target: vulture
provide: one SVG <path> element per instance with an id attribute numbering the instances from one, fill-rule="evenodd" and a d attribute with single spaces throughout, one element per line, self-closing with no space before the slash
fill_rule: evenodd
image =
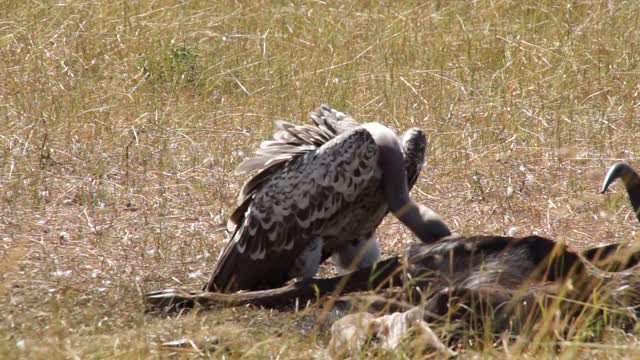
<path id="1" fill-rule="evenodd" d="M 602 186 L 600 192 L 604 193 L 613 182 L 618 178 L 622 179 L 630 199 L 631 204 L 635 213 L 637 219 L 640 221 L 640 176 L 630 165 L 620 162 L 613 165 L 609 170 L 606 175 Z"/>
<path id="2" fill-rule="evenodd" d="M 205 291 L 229 293 L 241 290 L 261 290 L 279 287 L 295 277 L 310 280 L 315 276 L 321 263 L 331 256 L 339 271 L 347 272 L 375 264 L 380 255 L 375 230 L 388 212 L 391 212 L 423 242 L 432 243 L 451 234 L 447 226 L 435 212 L 411 199 L 409 193 L 423 167 L 427 142 L 422 129 L 410 128 L 400 138 L 390 129 L 378 123 L 361 124 L 348 115 L 323 104 L 319 109 L 309 115 L 313 125 L 298 125 L 282 121 L 275 122 L 276 129 L 272 139 L 261 143 L 255 157 L 244 160 L 236 169 L 235 174 L 256 172 L 242 187 L 237 206 L 226 225 L 230 236 L 219 257 Z"/>

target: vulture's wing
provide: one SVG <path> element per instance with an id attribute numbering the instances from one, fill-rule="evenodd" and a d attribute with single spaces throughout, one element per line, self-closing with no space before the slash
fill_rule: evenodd
<path id="1" fill-rule="evenodd" d="M 334 134 L 339 134 L 360 126 L 360 123 L 347 114 L 338 111 L 326 105 L 322 105 L 318 110 L 310 114 L 310 118 L 316 125 L 319 128 Z"/>
<path id="2" fill-rule="evenodd" d="M 380 172 L 377 162 L 377 146 L 367 130 L 356 126 L 346 127 L 343 133 L 337 133 L 338 129 L 328 120 L 329 126 L 298 126 L 280 123 L 273 142 L 263 142 L 258 153 L 258 160 L 250 159 L 240 165 L 239 170 L 260 170 L 258 174 L 245 185 L 242 192 L 242 203 L 232 217 L 233 234 L 222 253 L 206 290 L 219 291 L 253 290 L 280 286 L 291 278 L 297 257 L 314 237 L 324 232 L 329 220 L 336 216 L 346 216 L 338 212 L 346 202 L 353 201 L 371 181 L 380 178 Z M 267 153 L 268 149 L 276 146 L 284 148 L 277 155 Z M 305 151 L 299 151 L 288 148 L 287 144 L 303 147 Z M 321 107 L 320 114 L 340 114 L 333 110 L 326 112 Z M 335 136 L 320 146 L 321 139 Z"/>
<path id="3" fill-rule="evenodd" d="M 276 130 L 272 140 L 263 141 L 256 152 L 257 156 L 245 160 L 236 168 L 235 173 L 240 174 L 257 170 L 257 174 L 244 184 L 238 198 L 239 205 L 230 218 L 227 224 L 227 230 L 233 232 L 240 223 L 255 192 L 263 186 L 265 182 L 275 174 L 283 169 L 288 162 L 309 152 L 315 151 L 321 146 L 338 135 L 352 129 L 360 127 L 360 124 L 351 117 L 326 105 L 321 105 L 317 111 L 310 113 L 310 118 L 316 125 L 297 125 L 282 121 L 276 122 Z"/>
<path id="4" fill-rule="evenodd" d="M 418 128 L 411 128 L 404 133 L 401 140 L 403 154 L 405 161 L 405 169 L 407 177 L 408 189 L 410 192 L 417 180 L 424 165 L 427 142 L 425 134 L 423 130 Z"/>

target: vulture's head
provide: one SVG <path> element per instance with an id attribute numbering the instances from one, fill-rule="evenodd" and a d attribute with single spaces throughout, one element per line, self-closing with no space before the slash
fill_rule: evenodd
<path id="1" fill-rule="evenodd" d="M 624 184 L 637 219 L 640 221 L 640 176 L 632 167 L 625 163 L 620 162 L 613 165 L 606 174 L 605 179 L 601 188 L 600 192 L 604 193 L 613 182 L 617 179 L 621 179 Z"/>
<path id="2" fill-rule="evenodd" d="M 635 186 L 640 186 L 640 177 L 635 171 L 632 167 L 625 163 L 619 162 L 610 167 L 606 175 L 599 193 L 604 193 L 608 188 L 616 179 L 620 178 L 624 184 L 627 189 L 632 188 Z"/>

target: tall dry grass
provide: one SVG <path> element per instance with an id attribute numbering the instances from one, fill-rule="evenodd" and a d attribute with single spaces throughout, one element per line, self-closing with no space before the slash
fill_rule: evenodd
<path id="1" fill-rule="evenodd" d="M 143 315 L 142 292 L 169 286 L 199 287 L 205 280 L 225 237 L 221 231 L 243 178 L 232 176 L 232 169 L 271 133 L 275 118 L 304 122 L 308 112 L 325 102 L 363 121 L 378 121 L 398 130 L 413 126 L 425 128 L 430 139 L 428 163 L 413 195 L 435 209 L 461 234 L 539 233 L 580 247 L 610 242 L 638 240 L 637 227 L 621 190 L 605 197 L 595 195 L 605 167 L 616 160 L 638 161 L 640 122 L 640 4 L 634 1 L 409 1 L 405 2 L 165 1 L 4 1 L 0 6 L 0 301 L 4 313 L 0 322 L 0 358 L 82 358 L 169 356 L 157 344 L 182 337 L 220 336 L 220 344 L 207 351 L 211 356 L 300 357 L 326 343 L 321 331 L 301 332 L 300 316 L 245 308 L 204 313 L 193 313 L 169 320 Z M 488 347 L 476 348 L 492 356 L 558 353 L 621 356 L 640 349 L 636 334 L 610 337 L 598 347 L 568 339 L 538 343 L 534 348 Z M 412 237 L 391 219 L 380 229 L 386 253 L 399 253 Z"/>

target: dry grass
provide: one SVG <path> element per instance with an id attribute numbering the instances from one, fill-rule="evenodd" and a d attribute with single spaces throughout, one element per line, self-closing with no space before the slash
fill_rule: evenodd
<path id="1" fill-rule="evenodd" d="M 182 337 L 218 336 L 222 339 L 211 355 L 297 358 L 327 343 L 322 332 L 302 332 L 297 315 L 241 308 L 165 319 L 143 315 L 142 292 L 172 286 L 199 287 L 206 279 L 224 239 L 221 229 L 242 179 L 231 175 L 233 168 L 272 130 L 276 117 L 304 123 L 307 113 L 323 102 L 350 113 L 362 121 L 380 121 L 398 130 L 417 125 L 427 130 L 430 140 L 429 159 L 413 195 L 439 212 L 457 232 L 501 234 L 516 226 L 519 235 L 535 232 L 579 246 L 638 240 L 637 227 L 619 185 L 610 196 L 595 195 L 608 164 L 621 159 L 638 164 L 640 123 L 640 4 L 634 1 L 580 1 L 368 2 L 289 2 L 123 1 L 86 1 L 38 2 L 7 0 L 0 7 L 0 302 L 0 358 L 141 358 L 170 355 L 157 344 Z M 556 343 L 521 349 L 503 345 L 476 349 L 492 356 L 538 354 L 621 356 L 640 351 L 637 334 L 605 337 L 602 344 Z M 391 219 L 380 230 L 387 254 L 400 252 L 411 236 Z"/>

